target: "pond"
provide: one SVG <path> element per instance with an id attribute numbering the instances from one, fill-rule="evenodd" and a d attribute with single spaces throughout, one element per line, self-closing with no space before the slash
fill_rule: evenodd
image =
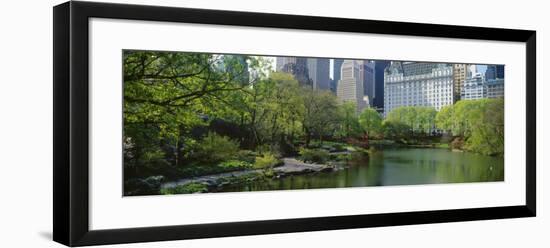
<path id="1" fill-rule="evenodd" d="M 348 163 L 348 168 L 332 172 L 290 176 L 284 178 L 230 185 L 220 188 L 216 192 L 230 192 L 276 190 L 305 189 L 352 187 L 396 185 L 431 184 L 444 183 L 481 182 L 504 181 L 504 159 L 500 157 L 495 157 L 465 152 L 454 152 L 447 149 L 425 148 L 409 148 L 407 149 L 392 149 L 374 152 L 370 157 L 362 156 L 356 156 Z"/>

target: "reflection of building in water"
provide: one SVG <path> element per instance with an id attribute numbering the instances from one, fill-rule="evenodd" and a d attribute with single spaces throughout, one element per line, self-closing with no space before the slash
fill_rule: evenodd
<path id="1" fill-rule="evenodd" d="M 351 102 L 355 104 L 357 109 L 357 112 L 361 112 L 367 105 L 363 98 L 364 96 L 364 92 L 363 88 L 364 82 L 361 67 L 364 63 L 362 61 L 350 60 L 345 60 L 342 64 L 340 74 L 342 78 L 338 81 L 337 92 L 337 96 L 340 101 L 345 102 Z"/>
<path id="2" fill-rule="evenodd" d="M 384 80 L 384 113 L 385 115 L 397 107 L 406 106 L 419 106 L 432 107 L 439 111 L 442 107 L 453 104 L 453 67 L 451 64 L 431 63 L 409 62 L 392 62 L 385 71 Z"/>

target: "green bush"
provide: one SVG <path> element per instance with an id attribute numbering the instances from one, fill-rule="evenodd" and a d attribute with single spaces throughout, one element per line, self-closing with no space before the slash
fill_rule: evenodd
<path id="1" fill-rule="evenodd" d="M 280 157 L 281 155 L 280 147 L 277 145 L 273 145 L 263 144 L 265 145 L 258 146 L 256 149 L 257 152 L 261 154 L 268 153 L 273 155 L 276 157 Z"/>
<path id="2" fill-rule="evenodd" d="M 204 193 L 208 191 L 208 187 L 204 184 L 198 183 L 188 183 L 190 184 L 180 185 L 175 187 L 169 188 L 161 189 L 161 194 L 180 194 L 199 193 Z"/>
<path id="3" fill-rule="evenodd" d="M 300 159 L 305 162 L 321 163 L 325 163 L 330 158 L 330 154 L 326 151 L 321 149 L 311 149 L 301 148 L 299 152 L 300 156 Z"/>
<path id="4" fill-rule="evenodd" d="M 265 170 L 263 174 L 264 177 L 271 178 L 275 176 L 275 174 L 274 170 L 270 168 L 270 169 Z"/>
<path id="5" fill-rule="evenodd" d="M 271 153 L 267 152 L 260 156 L 256 157 L 254 165 L 254 168 L 259 168 L 257 169 L 264 168 L 271 168 L 279 164 L 281 162 Z"/>
<path id="6" fill-rule="evenodd" d="M 230 161 L 225 161 L 218 165 L 221 167 L 225 169 L 243 169 L 248 168 L 252 166 L 252 164 L 246 161 L 234 160 L 228 160 Z"/>
<path id="7" fill-rule="evenodd" d="M 259 155 L 255 152 L 250 150 L 240 150 L 237 155 L 237 160 L 244 161 L 249 162 L 247 163 L 253 164 L 255 161 L 256 156 Z"/>
<path id="8" fill-rule="evenodd" d="M 343 153 L 341 154 L 330 154 L 329 159 L 329 160 L 334 161 L 346 161 L 351 160 L 351 154 L 347 153 Z"/>
<path id="9" fill-rule="evenodd" d="M 153 176 L 145 178 L 135 178 L 124 181 L 124 195 L 128 196 L 133 195 L 155 195 L 159 192 L 161 184 L 164 179 L 164 176 Z"/>
<path id="10" fill-rule="evenodd" d="M 236 158 L 238 154 L 239 150 L 239 143 L 228 138 L 228 137 L 219 135 L 211 132 L 199 142 L 191 155 L 192 159 L 197 162 L 201 165 L 212 165 L 217 164 L 221 162 L 230 160 Z"/>

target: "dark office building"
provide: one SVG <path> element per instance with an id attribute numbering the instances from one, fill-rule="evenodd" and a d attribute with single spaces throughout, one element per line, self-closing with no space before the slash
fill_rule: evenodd
<path id="1" fill-rule="evenodd" d="M 333 79 L 336 83 L 337 82 L 341 79 L 341 68 L 344 61 L 343 59 L 334 59 L 333 68 Z"/>
<path id="2" fill-rule="evenodd" d="M 503 79 L 504 77 L 504 65 L 488 65 L 486 70 L 485 73 L 485 79 L 488 80 L 499 79 Z"/>
<path id="3" fill-rule="evenodd" d="M 373 107 L 377 109 L 382 110 L 384 107 L 384 71 L 386 67 L 390 64 L 390 61 L 376 60 L 375 63 L 375 91 L 374 98 L 372 104 Z"/>
<path id="4" fill-rule="evenodd" d="M 299 82 L 301 86 L 305 86 L 312 87 L 312 81 L 309 76 L 307 62 L 307 58 L 301 57 L 277 57 L 276 64 L 276 71 L 286 72 L 293 75 L 298 82 Z"/>
<path id="5" fill-rule="evenodd" d="M 504 79 L 504 65 L 496 65 L 496 78 L 503 79 Z"/>

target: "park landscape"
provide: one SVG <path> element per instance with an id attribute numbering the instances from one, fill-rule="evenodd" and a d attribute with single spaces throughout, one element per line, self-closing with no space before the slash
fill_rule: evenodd
<path id="1" fill-rule="evenodd" d="M 124 50 L 123 55 L 123 118 L 124 122 L 123 147 L 124 196 L 286 190 L 446 183 L 491 182 L 504 180 L 504 101 L 503 97 L 468 100 L 458 100 L 439 109 L 427 106 L 399 106 L 386 113 L 368 105 L 359 109 L 355 102 L 343 101 L 334 91 L 317 89 L 294 74 L 299 68 L 288 70 L 275 70 L 272 58 L 260 56 L 203 53 Z"/>

